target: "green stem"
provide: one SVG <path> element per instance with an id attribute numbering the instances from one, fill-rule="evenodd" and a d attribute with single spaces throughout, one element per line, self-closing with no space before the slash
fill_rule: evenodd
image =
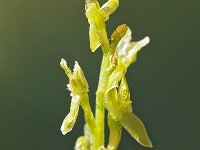
<path id="1" fill-rule="evenodd" d="M 100 146 L 104 146 L 104 124 L 105 112 L 103 102 L 104 96 L 105 90 L 106 92 L 107 85 L 109 78 L 110 72 L 108 69 L 110 66 L 110 60 L 109 60 L 111 55 L 110 50 L 110 46 L 109 41 L 107 37 L 106 27 L 104 19 L 102 15 L 100 13 L 97 17 L 97 21 L 96 24 L 99 31 L 99 41 L 100 41 L 103 53 L 103 57 L 101 66 L 99 79 L 98 88 L 96 94 L 96 110 L 95 114 L 96 128 L 96 132 L 94 140 L 94 150 L 97 150 Z"/>
<path id="2" fill-rule="evenodd" d="M 94 136 L 96 127 L 95 119 L 90 106 L 88 94 L 86 93 L 84 94 L 83 95 L 81 101 L 81 107 L 82 107 L 84 111 L 84 115 L 85 121 L 87 124 L 92 134 L 92 136 Z"/>
<path id="3" fill-rule="evenodd" d="M 112 119 L 109 113 L 108 114 L 108 124 L 110 131 L 109 142 L 107 148 L 107 150 L 117 150 L 118 148 L 118 146 L 120 142 L 122 130 L 122 126 L 119 121 L 116 121 Z"/>
<path id="4" fill-rule="evenodd" d="M 95 147 L 94 145 L 95 150 L 99 148 L 97 147 L 104 146 L 104 121 L 105 115 L 103 102 L 104 94 L 106 91 L 106 89 L 110 73 L 107 69 L 107 67 L 108 69 L 110 64 L 109 61 L 110 54 L 108 53 L 106 54 L 104 54 L 103 57 L 100 73 L 99 80 L 98 88 L 96 94 L 96 114 L 95 112 L 96 120 L 96 127 L 97 125 L 96 135 L 94 141 L 95 139 Z"/>
<path id="5" fill-rule="evenodd" d="M 105 112 L 103 103 L 104 93 L 105 93 L 109 77 L 109 71 L 107 71 L 107 67 L 108 68 L 110 64 L 108 63 L 110 62 L 109 59 L 110 55 L 109 52 L 110 48 L 109 41 L 107 37 L 106 26 L 102 16 L 100 15 L 99 15 L 97 20 L 98 20 L 97 24 L 99 31 L 99 38 L 103 52 L 103 57 L 100 72 L 98 87 L 96 94 L 96 110 L 95 114 L 96 128 L 96 132 L 94 140 L 94 150 L 97 150 L 100 146 L 104 146 L 104 122 Z"/>

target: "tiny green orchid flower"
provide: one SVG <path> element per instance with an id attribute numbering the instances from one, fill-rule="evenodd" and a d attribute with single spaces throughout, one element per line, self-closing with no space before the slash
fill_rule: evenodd
<path id="1" fill-rule="evenodd" d="M 90 25 L 89 30 L 90 48 L 92 52 L 96 52 L 95 51 L 100 45 L 104 48 L 102 49 L 109 49 L 109 42 L 107 38 L 107 34 L 105 30 L 105 21 L 107 21 L 108 20 L 110 15 L 116 10 L 119 4 L 119 0 L 110 0 L 107 2 L 100 8 L 99 3 L 95 0 L 86 0 L 85 8 L 86 10 L 86 17 L 88 18 L 88 22 Z"/>
<path id="2" fill-rule="evenodd" d="M 82 95 L 88 92 L 88 84 L 86 80 L 82 70 L 76 61 L 75 64 L 74 68 L 73 73 L 71 72 L 70 68 L 68 68 L 66 61 L 63 59 L 61 59 L 60 65 L 64 70 L 69 79 L 69 83 L 67 86 L 69 91 L 71 91 L 71 94 L 70 94 L 72 98 L 71 102 L 70 111 L 68 115 L 65 118 L 61 127 L 61 130 L 63 134 L 65 134 L 71 131 L 76 121 L 78 114 L 79 108 L 81 101 Z"/>
<path id="3" fill-rule="evenodd" d="M 116 48 L 114 54 L 115 57 L 118 65 L 109 77 L 108 86 L 108 88 L 112 86 L 113 82 L 119 82 L 125 74 L 128 68 L 132 63 L 136 61 L 137 52 L 143 47 L 147 45 L 150 42 L 149 37 L 145 37 L 145 38 L 137 42 L 131 42 L 132 37 L 131 36 L 132 33 L 130 29 L 125 25 L 120 25 L 113 34 L 112 37 L 113 40 L 112 41 Z"/>
<path id="4" fill-rule="evenodd" d="M 113 120 L 116 121 L 120 122 L 123 127 L 127 130 L 134 139 L 142 145 L 146 147 L 152 147 L 152 144 L 148 136 L 145 128 L 142 122 L 136 115 L 131 113 L 132 111 L 132 107 L 130 99 L 130 95 L 127 83 L 125 77 L 123 77 L 120 85 L 118 91 L 117 90 L 117 86 L 115 85 L 110 88 L 110 90 L 109 88 L 105 94 L 105 103 L 104 101 L 105 106 Z M 120 126 L 118 124 L 118 130 L 120 129 Z M 118 132 L 115 133 L 121 133 L 118 131 Z"/>

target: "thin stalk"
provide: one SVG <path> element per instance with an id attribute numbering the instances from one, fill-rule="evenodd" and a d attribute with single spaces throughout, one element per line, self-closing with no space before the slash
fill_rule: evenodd
<path id="1" fill-rule="evenodd" d="M 82 107 L 84 111 L 84 115 L 85 121 L 87 124 L 93 137 L 94 137 L 96 126 L 95 119 L 90 106 L 88 94 L 86 93 L 84 94 L 83 95 L 81 101 L 81 107 Z"/>
<path id="2" fill-rule="evenodd" d="M 105 114 L 103 102 L 104 98 L 104 94 L 106 91 L 107 84 L 109 79 L 110 71 L 106 68 L 109 68 L 109 57 L 112 56 L 108 53 L 106 54 L 104 54 L 103 57 L 101 67 L 99 79 L 98 88 L 96 94 L 96 110 L 95 114 L 96 118 L 96 122 L 97 130 L 95 140 L 95 150 L 99 148 L 97 147 L 104 146 L 104 122 Z"/>
<path id="3" fill-rule="evenodd" d="M 104 124 L 105 112 L 103 103 L 104 93 L 105 93 L 109 77 L 109 71 L 107 71 L 107 69 L 109 66 L 109 59 L 110 55 L 109 52 L 110 48 L 109 41 L 107 37 L 106 26 L 102 16 L 100 15 L 97 20 L 98 20 L 97 24 L 99 31 L 99 36 L 102 49 L 103 53 L 103 57 L 100 72 L 99 81 L 97 90 L 96 95 L 96 110 L 95 114 L 96 128 L 96 132 L 94 140 L 94 150 L 97 150 L 99 146 L 104 146 Z"/>

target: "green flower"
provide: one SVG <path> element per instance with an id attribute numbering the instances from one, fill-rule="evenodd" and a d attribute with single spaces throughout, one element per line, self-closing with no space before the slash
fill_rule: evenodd
<path id="1" fill-rule="evenodd" d="M 113 85 L 110 89 L 109 88 L 105 94 L 104 101 L 105 108 L 108 110 L 109 114 L 113 120 L 109 121 L 115 122 L 109 125 L 110 129 L 115 129 L 115 134 L 117 134 L 117 133 L 121 135 L 121 127 L 122 126 L 126 129 L 133 138 L 142 145 L 146 147 L 152 147 L 152 144 L 149 138 L 143 123 L 142 122 L 135 114 L 131 113 L 132 111 L 132 107 L 130 97 L 130 95 L 127 83 L 125 77 L 123 77 L 120 84 L 119 88 L 115 85 Z M 120 137 L 113 137 L 117 139 L 114 141 L 119 141 Z M 119 143 L 115 143 L 111 145 L 115 145 L 114 146 Z M 122 125 L 117 125 L 117 122 L 121 124 Z"/>
<path id="2" fill-rule="evenodd" d="M 109 47 L 109 43 L 107 39 L 107 35 L 105 29 L 104 31 L 105 25 L 105 21 L 107 21 L 108 20 L 110 15 L 116 10 L 119 4 L 119 0 L 108 0 L 100 9 L 99 3 L 95 0 L 86 0 L 85 8 L 86 10 L 86 17 L 88 18 L 88 22 L 90 25 L 89 30 L 90 48 L 92 52 L 96 52 L 95 51 L 101 44 L 102 46 L 103 47 Z"/>
<path id="3" fill-rule="evenodd" d="M 111 46 L 113 47 L 114 51 L 114 57 L 116 60 L 117 64 L 115 69 L 112 73 L 109 78 L 108 84 L 108 88 L 110 88 L 113 84 L 114 82 L 118 83 L 122 78 L 125 74 L 128 68 L 132 63 L 136 61 L 137 53 L 139 50 L 148 44 L 150 40 L 149 37 L 145 37 L 145 38 L 141 40 L 136 42 L 136 41 L 131 42 L 132 37 L 131 36 L 132 33 L 128 26 L 124 24 L 120 26 L 116 29 L 116 31 L 111 35 L 112 41 Z"/>
<path id="4" fill-rule="evenodd" d="M 60 65 L 64 70 L 69 79 L 69 84 L 67 84 L 68 90 L 71 91 L 71 94 L 70 94 L 72 98 L 71 102 L 70 111 L 68 115 L 65 118 L 62 124 L 61 129 L 61 130 L 64 135 L 72 130 L 73 127 L 76 121 L 78 115 L 79 109 L 80 103 L 81 105 L 81 100 L 84 94 L 88 92 L 88 84 L 85 78 L 84 74 L 82 70 L 76 61 L 75 64 L 73 72 L 68 67 L 66 61 L 63 59 L 61 59 Z"/>

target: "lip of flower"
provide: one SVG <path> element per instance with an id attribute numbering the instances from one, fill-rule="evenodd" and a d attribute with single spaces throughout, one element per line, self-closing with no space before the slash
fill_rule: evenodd
<path id="1" fill-rule="evenodd" d="M 70 109 L 70 111 L 63 121 L 62 125 L 61 126 L 61 131 L 63 135 L 64 135 L 69 132 L 71 131 L 74 126 L 75 123 L 78 115 L 80 104 L 80 98 L 79 96 L 76 96 L 72 97 Z"/>

